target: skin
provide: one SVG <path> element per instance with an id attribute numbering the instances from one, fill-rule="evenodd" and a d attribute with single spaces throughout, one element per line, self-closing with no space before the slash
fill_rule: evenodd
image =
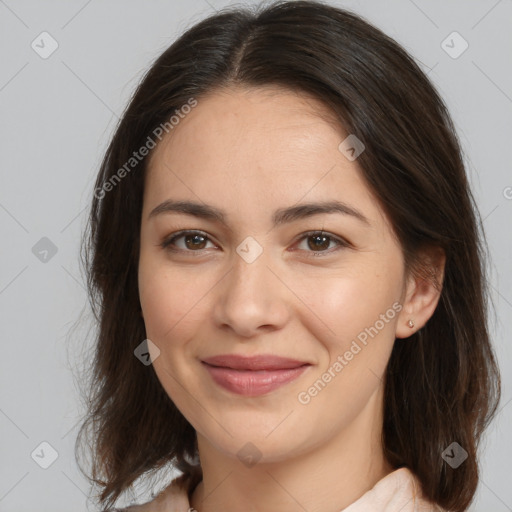
<path id="1" fill-rule="evenodd" d="M 287 90 L 266 87 L 257 89 L 228 88 L 198 99 L 198 105 L 171 131 L 151 155 L 144 191 L 139 270 L 139 293 L 148 337 L 161 350 L 152 365 L 164 389 L 197 432 L 203 479 L 192 495 L 191 506 L 199 512 L 225 511 L 336 512 L 350 505 L 394 469 L 384 460 L 381 442 L 383 374 L 396 338 L 407 338 L 429 320 L 438 302 L 439 292 L 428 282 L 405 275 L 402 250 L 383 211 L 363 180 L 357 161 L 350 162 L 337 148 L 348 134 L 331 120 L 325 106 L 313 98 Z M 273 354 L 312 363 L 305 374 L 264 396 L 250 397 L 233 394 L 216 385 L 200 362 L 204 357 L 233 353 L 246 355 Z M 298 393 L 308 390 L 366 328 L 374 324 L 397 301 L 401 308 L 355 356 L 308 404 L 298 402 Z M 349 215 L 327 212 L 273 227 L 271 213 L 280 208 L 335 199 L 355 207 L 371 222 L 369 226 Z M 203 202 L 226 211 L 227 225 L 181 213 L 165 213 L 148 218 L 150 211 L 167 199 Z M 198 247 L 183 237 L 175 241 L 176 253 L 161 247 L 162 241 L 182 229 L 201 230 L 207 238 L 200 238 Z M 250 235 L 264 250 L 256 260 L 249 264 L 235 250 Z M 248 467 L 236 455 L 250 441 L 262 456 L 256 465 Z M 330 237 L 324 245 L 303 233 L 322 230 Z M 442 280 L 443 255 L 436 260 Z M 336 239 L 347 240 L 348 246 L 338 246 Z M 416 324 L 412 329 L 406 325 L 411 317 Z"/>

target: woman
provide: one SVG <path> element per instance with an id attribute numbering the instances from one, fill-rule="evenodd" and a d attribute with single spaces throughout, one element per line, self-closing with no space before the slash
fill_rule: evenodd
<path id="1" fill-rule="evenodd" d="M 107 508 L 142 475 L 172 465 L 183 473 L 150 502 L 125 510 L 173 510 L 360 511 L 467 510 L 478 485 L 478 443 L 499 401 L 499 375 L 487 328 L 483 234 L 478 233 L 477 210 L 469 187 L 455 131 L 443 101 L 411 57 L 395 42 L 355 14 L 317 2 L 279 2 L 255 12 L 239 9 L 221 12 L 193 26 L 157 59 L 140 84 L 113 137 L 96 181 L 85 262 L 99 327 L 89 400 L 90 410 L 76 443 L 91 428 L 94 460 L 90 479 L 103 488 L 98 500 Z"/>

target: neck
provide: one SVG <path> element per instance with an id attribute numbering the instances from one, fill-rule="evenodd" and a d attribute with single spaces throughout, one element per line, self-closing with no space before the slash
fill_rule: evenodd
<path id="1" fill-rule="evenodd" d="M 190 504 L 197 512 L 233 512 L 243 510 L 254 512 L 295 512 L 300 509 L 310 512 L 337 512 L 349 506 L 393 470 L 384 458 L 381 444 L 382 416 L 378 412 L 382 403 L 382 386 L 352 423 L 321 446 L 316 446 L 298 456 L 275 462 L 264 462 L 264 458 L 252 467 L 244 466 L 235 456 L 219 451 L 198 433 L 198 446 L 203 478 L 192 494 Z"/>

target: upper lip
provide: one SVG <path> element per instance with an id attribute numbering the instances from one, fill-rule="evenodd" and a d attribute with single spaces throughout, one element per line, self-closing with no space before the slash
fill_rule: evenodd
<path id="1" fill-rule="evenodd" d="M 306 362 L 288 358 L 265 354 L 253 356 L 230 355 L 226 354 L 211 357 L 201 360 L 205 363 L 214 366 L 229 368 L 239 370 L 273 370 L 297 368 L 301 366 L 311 364 Z"/>

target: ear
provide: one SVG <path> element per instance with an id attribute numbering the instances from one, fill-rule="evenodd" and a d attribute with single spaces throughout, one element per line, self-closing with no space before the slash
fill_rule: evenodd
<path id="1" fill-rule="evenodd" d="M 445 251 L 439 247 L 431 247 L 421 252 L 420 259 L 422 263 L 417 272 L 411 272 L 406 282 L 404 293 L 405 298 L 402 303 L 403 307 L 399 314 L 396 327 L 395 338 L 407 338 L 419 330 L 426 324 L 433 314 L 438 304 L 442 289 L 446 259 Z M 414 325 L 411 329 L 408 324 L 409 320 L 414 321 Z"/>

